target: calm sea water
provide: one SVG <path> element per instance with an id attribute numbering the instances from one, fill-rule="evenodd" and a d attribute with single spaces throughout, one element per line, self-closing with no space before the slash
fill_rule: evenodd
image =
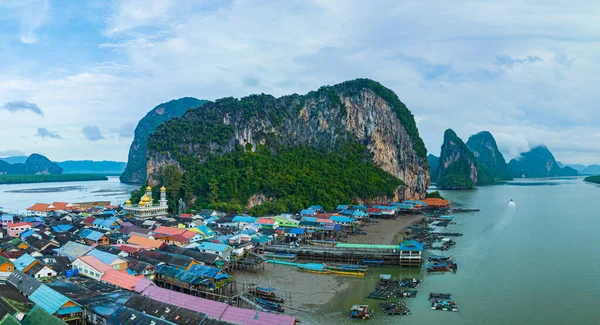
<path id="1" fill-rule="evenodd" d="M 15 213 L 24 213 L 26 208 L 30 207 L 37 202 L 44 203 L 51 203 L 57 201 L 74 203 L 78 202 L 101 201 L 111 201 L 112 204 L 120 204 L 127 200 L 131 191 L 140 188 L 136 185 L 129 185 L 120 183 L 118 177 L 108 177 L 107 181 L 62 182 L 50 183 L 18 184 L 0 185 L 0 206 L 4 207 L 4 211 L 9 211 Z"/>
<path id="2" fill-rule="evenodd" d="M 374 269 L 365 279 L 350 279 L 351 287 L 338 296 L 330 305 L 324 306 L 320 312 L 299 315 L 305 324 L 353 324 L 364 321 L 348 319 L 350 305 L 362 303 L 378 306 L 380 301 L 365 298 L 374 287 L 380 274 L 387 273 L 397 277 L 419 277 L 424 279 L 417 298 L 404 299 L 413 314 L 408 316 L 387 316 L 379 312 L 368 323 L 375 324 L 600 324 L 600 257 L 597 252 L 600 247 L 600 186 L 585 183 L 580 179 L 533 180 L 509 182 L 505 185 L 484 187 L 469 191 L 443 191 L 443 195 L 458 206 L 480 208 L 481 213 L 455 214 L 456 224 L 445 229 L 449 232 L 463 232 L 464 236 L 456 238 L 457 245 L 446 253 L 458 258 L 459 268 L 457 274 L 441 274 L 429 275 L 425 272 L 395 268 Z M 451 292 L 461 309 L 458 313 L 431 310 L 427 298 L 429 292 Z M 514 209 L 508 205 L 511 198 L 517 203 Z"/>

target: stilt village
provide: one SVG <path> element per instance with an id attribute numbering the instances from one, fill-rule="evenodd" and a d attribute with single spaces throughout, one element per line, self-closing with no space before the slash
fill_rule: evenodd
<path id="1" fill-rule="evenodd" d="M 318 277 L 363 277 L 376 267 L 417 268 L 423 273 L 458 272 L 458 263 L 452 256 L 439 253 L 451 250 L 460 234 L 440 230 L 453 225 L 453 214 L 472 210 L 453 208 L 449 201 L 439 198 L 366 205 L 340 205 L 333 211 L 326 211 L 317 204 L 296 213 L 259 218 L 247 215 L 232 215 L 213 210 L 202 210 L 189 214 L 169 214 L 166 190 L 163 186 L 157 199 L 153 197 L 150 186 L 137 204 L 127 201 L 122 205 L 112 205 L 108 202 L 67 202 L 35 203 L 22 215 L 3 212 L 0 216 L 0 311 L 3 317 L 0 324 L 215 324 L 290 325 L 302 322 L 294 313 L 294 293 L 273 287 L 238 279 L 238 274 L 261 274 L 270 263 L 288 272 L 303 272 Z M 404 301 L 416 297 L 422 278 L 397 279 L 384 273 L 367 298 L 380 300 L 381 316 L 410 314 Z M 400 243 L 353 243 L 352 239 L 367 238 L 370 228 L 384 220 L 408 219 L 414 220 L 394 230 L 402 238 Z M 429 292 L 431 310 L 458 311 L 458 305 L 449 293 Z M 370 305 L 358 300 L 351 310 L 342 311 L 348 317 L 365 319 L 379 316 Z"/>

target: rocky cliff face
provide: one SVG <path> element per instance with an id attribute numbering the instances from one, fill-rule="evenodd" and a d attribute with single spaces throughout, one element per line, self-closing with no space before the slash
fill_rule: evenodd
<path id="1" fill-rule="evenodd" d="M 262 145 L 275 154 L 284 148 L 295 147 L 314 147 L 323 152 L 334 152 L 347 142 L 363 145 L 367 148 L 370 160 L 385 171 L 405 182 L 405 187 L 399 189 L 400 197 L 424 197 L 430 181 L 425 147 L 418 133 L 414 119 L 411 113 L 392 91 L 373 81 L 365 79 L 358 79 L 333 86 L 323 87 L 306 95 L 292 95 L 278 98 L 268 95 L 254 95 L 240 99 L 226 98 L 205 104 L 201 107 L 191 110 L 178 120 L 165 123 L 149 137 L 147 170 L 149 183 L 153 185 L 158 184 L 160 176 L 157 172 L 166 165 L 176 165 L 182 173 L 212 157 L 230 153 L 241 148 L 247 151 L 256 151 L 258 145 Z"/>
<path id="2" fill-rule="evenodd" d="M 453 130 L 449 129 L 444 132 L 444 141 L 441 150 L 436 175 L 438 188 L 443 189 L 466 189 L 473 188 L 478 182 L 478 169 L 475 157 L 460 138 L 456 134 Z"/>
<path id="3" fill-rule="evenodd" d="M 466 145 L 473 153 L 478 163 L 489 171 L 494 179 L 507 180 L 512 179 L 506 162 L 502 154 L 498 148 L 495 140 L 491 133 L 487 131 L 483 131 L 469 137 Z"/>
<path id="4" fill-rule="evenodd" d="M 0 174 L 30 174 L 63 174 L 63 169 L 55 163 L 51 161 L 43 155 L 37 154 L 33 154 L 28 157 L 24 163 L 19 163 L 11 164 L 4 162 L 0 162 Z"/>
<path id="5" fill-rule="evenodd" d="M 154 132 L 159 125 L 173 118 L 182 116 L 189 108 L 201 106 L 206 101 L 188 97 L 170 101 L 159 105 L 154 108 L 143 118 L 139 122 L 135 130 L 134 138 L 130 148 L 128 159 L 127 166 L 120 178 L 121 182 L 128 183 L 143 183 L 146 179 L 147 169 L 146 171 L 147 163 L 146 153 L 147 143 L 147 139 L 150 134 Z"/>
<path id="6" fill-rule="evenodd" d="M 438 168 L 439 162 L 439 157 L 436 156 L 432 154 L 429 154 L 427 158 L 428 159 L 428 163 L 430 170 L 430 174 L 431 182 L 436 182 L 437 180 L 437 175 L 436 173 Z"/>
<path id="7" fill-rule="evenodd" d="M 522 153 L 519 158 L 513 159 L 509 162 L 509 167 L 512 173 L 515 178 L 539 178 L 565 176 L 576 176 L 578 175 L 577 171 L 570 167 L 560 168 L 553 155 L 546 146 L 542 145 L 532 149 L 528 152 Z"/>

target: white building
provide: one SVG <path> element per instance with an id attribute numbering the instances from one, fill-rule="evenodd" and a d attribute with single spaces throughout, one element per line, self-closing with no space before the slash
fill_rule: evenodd
<path id="1" fill-rule="evenodd" d="M 149 185 L 146 189 L 146 194 L 142 197 L 137 205 L 132 205 L 131 201 L 127 200 L 124 206 L 125 214 L 127 215 L 131 214 L 138 218 L 144 219 L 149 218 L 157 218 L 164 217 L 168 216 L 168 202 L 166 196 L 166 188 L 163 186 L 160 190 L 161 193 L 159 203 L 158 205 L 152 203 L 152 189 Z"/>

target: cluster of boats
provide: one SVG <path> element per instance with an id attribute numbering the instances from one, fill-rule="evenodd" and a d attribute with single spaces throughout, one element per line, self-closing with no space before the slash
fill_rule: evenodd
<path id="1" fill-rule="evenodd" d="M 448 293 L 430 293 L 429 298 L 431 305 L 431 310 L 436 310 L 458 312 L 458 306 L 456 302 L 452 300 L 452 295 Z"/>
<path id="2" fill-rule="evenodd" d="M 413 298 L 417 296 L 418 290 L 407 290 L 403 288 L 409 288 L 413 289 L 418 287 L 421 282 L 421 279 L 412 279 L 392 280 L 390 275 L 385 274 L 380 276 L 380 280 L 375 289 L 366 297 L 368 298 L 382 300 L 386 300 L 393 297 L 396 298 Z"/>
<path id="3" fill-rule="evenodd" d="M 356 265 L 328 264 L 309 263 L 304 264 L 297 264 L 298 271 L 319 274 L 332 274 L 352 276 L 365 276 L 368 270 L 368 266 Z"/>
<path id="4" fill-rule="evenodd" d="M 429 272 L 449 272 L 453 271 L 456 272 L 458 267 L 456 260 L 450 256 L 444 256 L 435 255 L 428 257 L 428 261 L 434 263 L 428 265 L 427 270 Z"/>
<path id="5" fill-rule="evenodd" d="M 251 285 L 248 289 L 247 295 L 254 297 L 254 302 L 261 307 L 271 312 L 283 313 L 285 311 L 281 305 L 284 301 L 284 299 L 276 295 L 276 289 L 272 288 L 259 287 L 255 285 Z"/>
<path id="6" fill-rule="evenodd" d="M 404 303 L 400 302 L 385 302 L 380 304 L 380 306 L 383 312 L 387 315 L 407 315 L 411 314 L 409 309 Z"/>

